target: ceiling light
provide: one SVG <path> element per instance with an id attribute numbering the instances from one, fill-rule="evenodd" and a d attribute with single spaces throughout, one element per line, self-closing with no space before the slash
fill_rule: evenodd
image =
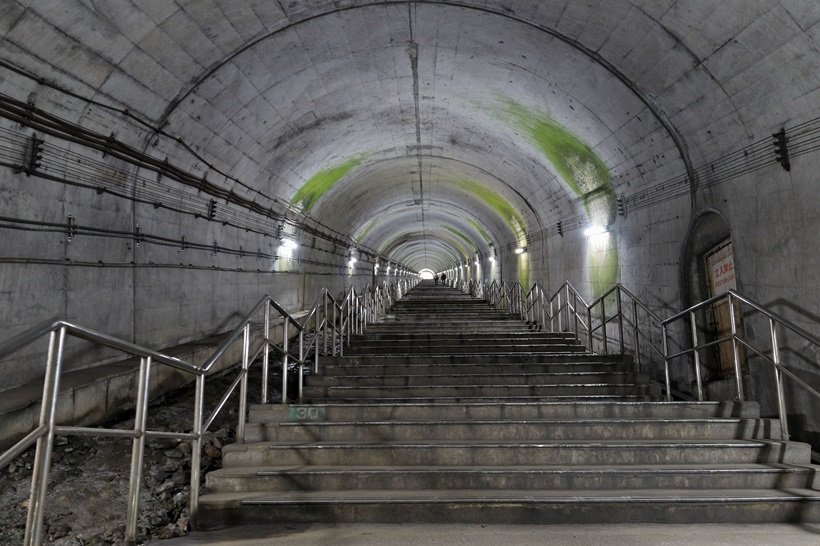
<path id="1" fill-rule="evenodd" d="M 527 251 L 527 247 L 517 247 L 514 252 L 519 255 L 524 253 Z"/>

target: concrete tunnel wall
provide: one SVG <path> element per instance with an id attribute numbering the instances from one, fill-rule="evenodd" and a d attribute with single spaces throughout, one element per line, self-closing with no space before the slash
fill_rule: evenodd
<path id="1" fill-rule="evenodd" d="M 0 321 L 5 338 L 54 315 L 154 347 L 169 346 L 225 330 L 265 292 L 294 310 L 307 306 L 322 285 L 336 291 L 372 281 L 375 260 L 384 268 L 447 270 L 466 263 L 475 277 L 556 287 L 568 279 L 590 300 L 620 281 L 664 317 L 705 297 L 699 255 L 728 234 L 732 238 L 738 289 L 818 336 L 820 199 L 815 189 L 820 158 L 813 143 L 820 126 L 820 6 L 810 2 L 610 1 L 596 5 L 572 1 L 446 2 L 180 2 L 95 5 L 69 0 L 60 3 L 11 1 L 0 14 L 0 91 L 5 99 L 0 125 L 4 148 L 0 179 L 1 238 Z M 186 183 L 63 134 L 49 133 L 26 118 L 25 104 L 164 162 L 192 176 Z M 39 376 L 44 362 L 42 345 L 0 363 L 0 391 Z M 780 344 L 808 383 L 818 385 L 818 348 L 786 336 Z M 818 402 L 795 390 L 790 412 L 804 416 L 813 435 L 820 429 Z M 785 127 L 792 152 L 790 172 L 776 162 L 770 135 Z M 755 394 L 772 410 L 769 370 L 752 363 Z M 26 174 L 27 140 L 33 133 L 45 141 L 43 164 Z M 298 239 L 297 261 L 274 260 L 281 237 Z M 693 374 L 689 365 L 672 370 L 677 389 L 690 392 Z M 109 357 L 76 348 L 72 366 L 83 366 Z M 750 319 L 744 328 L 751 337 L 764 339 L 767 325 Z M 606 224 L 608 235 L 588 239 L 582 230 L 591 223 Z M 723 380 L 710 373 L 716 394 L 727 395 Z M 361 259 L 353 269 L 347 266 L 351 248 Z"/>

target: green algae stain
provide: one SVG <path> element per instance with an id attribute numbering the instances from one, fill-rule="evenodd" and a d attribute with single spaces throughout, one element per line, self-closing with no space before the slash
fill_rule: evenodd
<path id="1" fill-rule="evenodd" d="M 608 226 L 614 222 L 617 216 L 617 198 L 611 182 L 611 176 L 607 166 L 588 145 L 543 111 L 535 108 L 528 108 L 508 97 L 499 96 L 500 107 L 491 110 L 492 114 L 520 133 L 550 162 L 557 173 L 567 186 L 582 202 L 588 222 Z M 608 239 L 604 245 L 588 240 L 588 271 L 590 283 L 597 297 L 607 289 L 618 279 L 619 265 L 618 247 L 612 235 L 607 235 Z M 529 274 L 522 271 L 519 263 L 519 277 Z"/>
<path id="2" fill-rule="evenodd" d="M 474 252 L 478 250 L 475 244 L 463 233 L 459 230 L 453 227 L 449 226 L 442 226 L 447 230 L 461 239 L 466 242 L 469 248 L 473 249 Z"/>
<path id="3" fill-rule="evenodd" d="M 616 214 L 616 196 L 610 181 L 610 172 L 606 165 L 588 145 L 544 112 L 536 109 L 530 109 L 507 97 L 500 97 L 501 106 L 496 115 L 520 132 L 536 147 L 551 164 L 573 193 L 581 199 L 588 214 L 597 223 L 609 224 L 614 221 Z"/>
<path id="4" fill-rule="evenodd" d="M 359 242 L 362 242 L 367 236 L 376 224 L 376 218 L 372 218 L 369 222 L 362 227 L 356 235 L 354 235 L 354 239 Z"/>
<path id="5" fill-rule="evenodd" d="M 365 157 L 363 156 L 357 156 L 347 160 L 340 164 L 326 169 L 320 170 L 305 182 L 291 199 L 291 203 L 301 207 L 303 213 L 308 213 L 318 200 L 349 172 L 354 168 L 361 164 Z"/>
<path id="6" fill-rule="evenodd" d="M 481 225 L 477 223 L 474 219 L 468 218 L 467 220 L 471 227 L 473 227 L 480 235 L 487 244 L 492 244 L 492 238 L 488 234 L 482 227 Z"/>
<path id="7" fill-rule="evenodd" d="M 466 179 L 463 179 L 455 182 L 460 188 L 474 195 L 483 201 L 500 216 L 509 226 L 519 240 L 524 239 L 526 235 L 525 224 L 521 216 L 510 203 L 490 189 L 474 181 Z"/>

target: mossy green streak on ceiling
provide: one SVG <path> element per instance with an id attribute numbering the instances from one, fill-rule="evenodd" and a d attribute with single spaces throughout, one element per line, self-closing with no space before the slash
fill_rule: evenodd
<path id="1" fill-rule="evenodd" d="M 318 200 L 326 193 L 349 172 L 354 168 L 361 164 L 365 157 L 364 155 L 360 155 L 351 158 L 335 166 L 325 169 L 319 171 L 311 177 L 300 187 L 291 200 L 291 203 L 301 207 L 303 213 L 308 213 Z"/>
<path id="2" fill-rule="evenodd" d="M 477 252 L 478 250 L 477 246 L 463 233 L 459 230 L 451 226 L 442 226 L 447 230 L 455 235 L 467 243 L 468 247 L 473 249 L 474 252 Z"/>
<path id="3" fill-rule="evenodd" d="M 482 227 L 478 222 L 471 218 L 467 218 L 467 222 L 479 233 L 486 243 L 492 244 L 492 238 L 488 234 Z"/>
<path id="4" fill-rule="evenodd" d="M 521 216 L 511 204 L 492 190 L 474 181 L 466 179 L 462 179 L 455 182 L 458 187 L 472 194 L 480 199 L 503 218 L 519 240 L 524 239 L 526 235 L 525 224 Z"/>
<path id="5" fill-rule="evenodd" d="M 528 108 L 508 97 L 499 96 L 500 107 L 491 110 L 499 118 L 524 135 L 545 157 L 568 187 L 582 201 L 588 222 L 609 226 L 616 218 L 617 202 L 608 167 L 587 144 L 566 128 L 554 120 L 545 112 L 536 108 Z M 591 284 L 596 295 L 601 293 L 618 279 L 619 259 L 617 246 L 614 242 L 605 249 L 591 254 L 589 272 Z M 520 277 L 528 277 L 528 270 L 519 272 Z"/>
<path id="6" fill-rule="evenodd" d="M 373 228 L 375 226 L 377 218 L 374 217 L 358 231 L 354 237 L 355 241 L 361 242 L 364 240 Z"/>
<path id="7" fill-rule="evenodd" d="M 610 175 L 608 167 L 587 144 L 544 112 L 535 108 L 529 108 L 507 97 L 500 97 L 501 107 L 494 110 L 498 116 L 524 135 L 547 159 L 574 194 L 581 199 L 590 219 L 597 223 L 610 224 L 614 221 L 616 208 L 616 196 L 610 181 Z"/>

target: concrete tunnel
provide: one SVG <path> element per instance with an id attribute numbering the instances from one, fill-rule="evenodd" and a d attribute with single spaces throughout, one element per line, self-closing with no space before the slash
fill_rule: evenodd
<path id="1" fill-rule="evenodd" d="M 816 188 L 820 156 L 820 4 L 810 1 L 574 0 L 308 1 L 269 2 L 232 0 L 98 2 L 7 0 L 0 8 L 0 324 L 4 340 L 54 315 L 151 348 L 165 348 L 223 333 L 266 292 L 294 312 L 307 308 L 322 286 L 334 292 L 433 271 L 464 280 L 542 285 L 554 291 L 567 279 L 590 301 L 620 282 L 662 317 L 708 298 L 717 287 L 709 258 L 717 255 L 734 288 L 818 337 L 820 197 Z M 0 391 L 35 381 L 44 373 L 45 347 L 39 343 L 0 361 Z M 820 403 L 795 387 L 788 411 L 803 424 L 795 434 L 818 445 Z M 818 386 L 817 345 L 787 336 L 781 347 L 805 382 Z M 749 362 L 753 394 L 773 412 L 770 369 Z M 69 345 L 70 368 L 84 368 L 115 357 Z M 705 362 L 707 379 L 715 397 L 730 389 L 717 363 Z M 692 394 L 692 371 L 685 366 L 672 372 L 677 390 Z M 751 338 L 766 338 L 766 325 L 749 320 L 743 327 Z M 789 154 L 785 158 L 772 135 L 781 133 Z"/>

